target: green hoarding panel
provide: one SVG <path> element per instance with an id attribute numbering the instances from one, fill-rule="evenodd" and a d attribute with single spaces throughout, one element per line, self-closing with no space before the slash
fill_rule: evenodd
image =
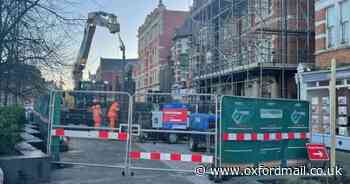
<path id="1" fill-rule="evenodd" d="M 256 150 L 256 155 L 257 159 L 256 163 L 261 162 L 263 162 L 273 160 L 282 160 L 281 149 L 282 151 L 283 143 L 280 141 L 272 141 L 268 142 L 260 142 L 256 143 L 257 147 Z"/>
<path id="2" fill-rule="evenodd" d="M 226 163 L 255 163 L 258 161 L 256 156 L 257 146 L 255 142 L 237 142 L 234 146 L 231 144 L 222 142 L 222 153 L 224 156 L 222 161 Z"/>
<path id="3" fill-rule="evenodd" d="M 240 134 L 243 140 L 223 140 L 221 146 L 221 151 L 219 147 L 222 163 L 233 164 L 256 164 L 267 161 L 283 161 L 295 159 L 307 159 L 305 144 L 307 139 L 284 139 L 269 139 L 269 136 L 281 137 L 281 133 L 298 133 L 298 137 L 303 133 L 309 132 L 309 103 L 305 101 L 287 100 L 263 99 L 226 96 L 225 96 L 221 99 L 221 121 L 220 125 L 222 136 L 226 133 L 236 135 Z M 255 140 L 252 140 L 253 134 L 261 136 L 267 134 L 267 140 L 255 137 Z M 297 135 L 292 134 L 292 137 Z M 249 138 L 245 138 L 247 135 Z"/>

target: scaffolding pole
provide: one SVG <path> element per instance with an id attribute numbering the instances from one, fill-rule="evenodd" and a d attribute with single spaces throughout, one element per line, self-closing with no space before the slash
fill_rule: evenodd
<path id="1" fill-rule="evenodd" d="M 271 80 L 264 80 L 268 76 L 274 79 L 272 82 L 279 83 L 280 89 L 280 97 L 287 97 L 288 81 L 292 75 L 289 69 L 293 64 L 297 64 L 303 62 L 309 62 L 313 52 L 310 48 L 311 37 L 310 18 L 312 16 L 310 12 L 310 3 L 298 0 L 292 4 L 288 4 L 288 0 L 212 0 L 198 7 L 193 7 L 191 15 L 194 27 L 192 49 L 196 50 L 199 57 L 192 57 L 196 65 L 192 69 L 193 77 L 197 78 L 196 85 L 197 91 L 206 92 L 227 93 L 228 88 L 233 95 L 244 94 L 244 96 L 252 81 L 258 83 L 256 91 L 258 96 L 266 96 L 264 88 L 270 86 Z M 243 66 L 256 63 L 258 68 L 243 67 L 244 75 L 242 72 L 226 74 L 224 71 L 230 68 L 234 72 L 234 68 Z M 276 64 L 275 70 L 279 70 L 281 74 L 275 74 L 271 77 L 266 67 L 271 66 Z M 289 47 L 289 41 L 296 41 L 296 48 Z M 298 44 L 302 40 L 307 40 L 306 44 Z M 210 78 L 200 78 L 204 76 L 213 76 Z M 295 27 L 288 22 L 296 23 Z M 207 57 L 209 51 L 212 57 Z M 297 11 L 292 11 L 293 7 Z M 211 59 L 210 63 L 206 59 Z"/>

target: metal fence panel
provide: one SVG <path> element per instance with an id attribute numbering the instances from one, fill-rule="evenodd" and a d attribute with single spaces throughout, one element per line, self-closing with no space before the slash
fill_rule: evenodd
<path id="1" fill-rule="evenodd" d="M 288 161 L 307 159 L 305 145 L 309 137 L 309 103 L 304 101 L 260 99 L 226 96 L 220 97 L 210 94 L 196 94 L 176 95 L 165 93 L 137 93 L 131 97 L 128 93 L 116 92 L 82 91 L 56 91 L 51 94 L 49 106 L 49 130 L 48 149 L 56 163 L 75 164 L 81 165 L 122 168 L 127 171 L 140 169 L 148 170 L 184 172 L 193 172 L 195 167 L 201 164 L 215 166 L 271 163 L 284 164 Z M 86 149 L 90 143 L 96 149 L 101 149 L 101 153 L 108 154 L 103 157 L 89 154 L 90 150 Z M 110 114 L 111 103 L 117 101 L 117 109 L 113 122 Z M 67 141 L 69 147 L 68 152 L 62 152 L 62 141 Z M 96 105 L 99 105 L 100 121 L 97 121 L 95 115 Z M 112 127 L 112 122 L 116 123 L 117 127 Z"/>
<path id="2" fill-rule="evenodd" d="M 120 127 L 124 124 L 128 125 L 130 120 L 131 112 L 131 97 L 128 93 L 122 92 L 94 91 L 53 91 L 50 96 L 49 114 L 48 143 L 48 149 L 53 159 L 54 163 L 90 166 L 119 168 L 126 169 L 127 164 L 128 140 L 129 134 Z"/>
<path id="3" fill-rule="evenodd" d="M 198 94 L 189 94 L 178 96 L 166 93 L 138 93 L 133 96 L 132 120 L 130 126 L 138 127 L 128 131 L 133 134 L 130 139 L 129 158 L 129 168 L 133 170 L 137 169 L 148 170 L 186 172 L 193 172 L 195 167 L 199 164 L 216 165 L 216 153 L 218 118 L 218 100 L 216 95 Z"/>

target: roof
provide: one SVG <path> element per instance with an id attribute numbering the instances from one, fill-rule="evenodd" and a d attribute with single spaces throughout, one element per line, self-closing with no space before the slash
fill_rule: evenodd
<path id="1" fill-rule="evenodd" d="M 144 31 L 147 27 L 152 25 L 151 23 L 155 21 L 156 20 L 155 18 L 159 16 L 163 16 L 167 13 L 184 14 L 189 14 L 189 12 L 184 10 L 174 10 L 168 9 L 163 5 L 164 6 L 159 6 L 151 11 L 146 17 L 143 24 L 142 25 L 138 27 L 138 35 L 140 35 L 140 33 Z M 165 13 L 160 13 L 163 12 Z"/>
<path id="2" fill-rule="evenodd" d="M 303 77 L 303 81 L 306 82 L 310 82 L 321 81 L 330 80 L 330 70 L 320 70 L 316 71 L 306 72 L 300 73 Z M 350 67 L 341 67 L 336 69 L 336 78 L 339 79 L 345 79 L 350 77 Z"/>
<path id="3" fill-rule="evenodd" d="M 138 63 L 141 60 L 137 59 L 127 59 L 124 61 L 123 59 L 107 58 L 101 58 L 100 61 L 99 69 L 102 71 L 111 71 L 120 70 L 124 70 L 125 66 L 131 64 L 133 65 Z"/>
<path id="4" fill-rule="evenodd" d="M 184 22 L 182 26 L 176 29 L 176 31 L 175 31 L 173 39 L 177 39 L 175 38 L 190 36 L 192 33 L 192 22 L 191 17 L 187 17 Z"/>

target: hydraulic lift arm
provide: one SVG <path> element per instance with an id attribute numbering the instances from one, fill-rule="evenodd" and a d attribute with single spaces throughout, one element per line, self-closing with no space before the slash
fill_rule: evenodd
<path id="1" fill-rule="evenodd" d="M 82 79 L 83 69 L 84 71 L 85 67 L 88 57 L 93 37 L 97 26 L 105 27 L 109 29 L 109 32 L 113 34 L 121 32 L 120 31 L 120 24 L 118 23 L 117 16 L 113 14 L 102 12 L 92 12 L 88 14 L 88 18 L 85 27 L 83 40 L 81 44 L 77 59 L 74 65 L 73 72 L 74 89 L 79 89 L 80 87 L 80 82 Z M 120 49 L 125 48 L 123 43 Z"/>
<path id="2" fill-rule="evenodd" d="M 125 45 L 122 39 L 121 38 L 120 34 L 118 34 L 119 41 L 120 43 L 120 47 L 119 47 L 122 52 L 122 58 L 125 62 L 126 57 L 125 54 L 125 48 L 126 50 Z"/>

